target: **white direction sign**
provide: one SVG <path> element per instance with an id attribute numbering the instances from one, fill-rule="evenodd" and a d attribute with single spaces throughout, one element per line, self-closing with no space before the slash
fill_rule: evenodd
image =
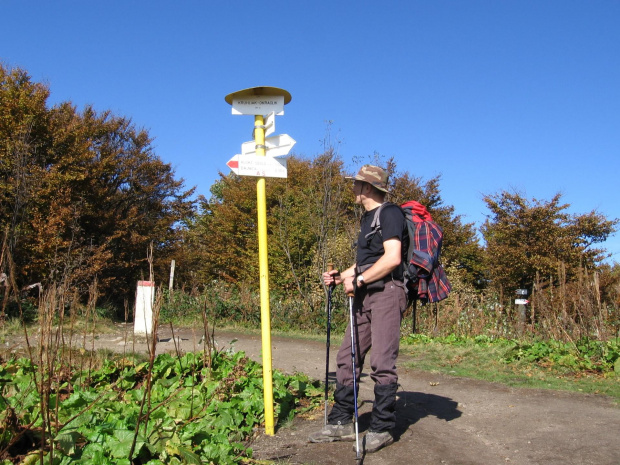
<path id="1" fill-rule="evenodd" d="M 282 158 L 278 159 L 265 156 L 259 156 L 255 154 L 237 154 L 228 161 L 227 165 L 232 171 L 238 175 L 243 176 L 270 177 L 279 178 L 287 178 L 287 167 L 286 158 Z"/>
<path id="2" fill-rule="evenodd" d="M 275 132 L 275 112 L 272 112 L 265 116 L 264 121 L 265 131 L 264 136 L 266 137 Z"/>
<path id="3" fill-rule="evenodd" d="M 272 136 L 265 139 L 266 155 L 270 157 L 283 157 L 287 155 L 295 144 L 296 142 L 293 138 L 286 134 L 282 134 L 280 135 Z M 255 141 L 249 141 L 242 144 L 241 149 L 242 154 L 247 155 L 256 153 L 256 145 Z"/>
<path id="4" fill-rule="evenodd" d="M 232 104 L 232 114 L 259 115 L 265 115 L 269 113 L 274 112 L 279 115 L 284 114 L 284 96 L 270 96 L 262 95 L 260 96 L 238 97 L 233 99 Z"/>
<path id="5" fill-rule="evenodd" d="M 525 299 L 515 299 L 515 305 L 527 305 L 529 302 L 529 300 Z"/>

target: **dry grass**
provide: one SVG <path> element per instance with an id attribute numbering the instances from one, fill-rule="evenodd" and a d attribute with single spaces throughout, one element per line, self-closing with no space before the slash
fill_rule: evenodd
<path id="1" fill-rule="evenodd" d="M 478 293 L 461 283 L 458 274 L 449 276 L 455 288 L 449 298 L 437 304 L 418 305 L 416 324 L 418 332 L 442 336 L 453 334 L 468 336 L 486 335 L 495 337 L 552 339 L 568 342 L 588 338 L 605 341 L 619 336 L 620 324 L 620 313 L 618 303 L 620 287 L 617 283 L 607 287 L 607 293 L 602 293 L 599 273 L 582 269 L 578 271 L 576 280 L 567 282 L 564 264 L 559 264 L 556 276 L 542 277 L 537 275 L 525 312 L 520 312 L 520 308 L 514 304 L 515 295 L 503 293 L 501 289 L 496 292 Z"/>

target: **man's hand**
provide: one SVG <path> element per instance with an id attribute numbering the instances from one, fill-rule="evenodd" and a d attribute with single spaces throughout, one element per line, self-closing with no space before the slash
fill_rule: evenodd
<path id="1" fill-rule="evenodd" d="M 327 271 L 322 274 L 323 281 L 326 286 L 335 286 L 342 283 L 343 281 L 340 272 L 337 270 L 330 270 L 332 271 Z"/>
<path id="2" fill-rule="evenodd" d="M 355 276 L 350 276 L 352 277 L 345 278 L 343 282 L 344 282 L 344 288 L 345 294 L 350 296 L 355 294 L 355 289 L 354 282 Z"/>

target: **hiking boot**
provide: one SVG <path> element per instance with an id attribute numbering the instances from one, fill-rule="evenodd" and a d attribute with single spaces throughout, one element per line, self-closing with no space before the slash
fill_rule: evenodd
<path id="1" fill-rule="evenodd" d="M 355 441 L 355 432 L 353 423 L 343 424 L 339 423 L 337 424 L 328 424 L 324 426 L 322 430 L 311 434 L 309 437 L 309 442 L 318 443 L 322 443 L 338 441 Z"/>
<path id="2" fill-rule="evenodd" d="M 395 441 L 389 431 L 381 432 L 377 432 L 369 431 L 365 436 L 363 440 L 363 445 L 362 450 L 366 453 L 372 453 L 377 451 L 382 448 L 391 444 Z"/>

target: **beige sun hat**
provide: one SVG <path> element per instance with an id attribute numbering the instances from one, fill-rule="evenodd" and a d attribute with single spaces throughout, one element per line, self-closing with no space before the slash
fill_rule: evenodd
<path id="1" fill-rule="evenodd" d="M 364 165 L 355 176 L 351 177 L 345 177 L 346 179 L 350 179 L 357 180 L 369 183 L 379 190 L 388 193 L 388 176 L 387 172 L 383 169 L 377 166 L 371 165 Z"/>

